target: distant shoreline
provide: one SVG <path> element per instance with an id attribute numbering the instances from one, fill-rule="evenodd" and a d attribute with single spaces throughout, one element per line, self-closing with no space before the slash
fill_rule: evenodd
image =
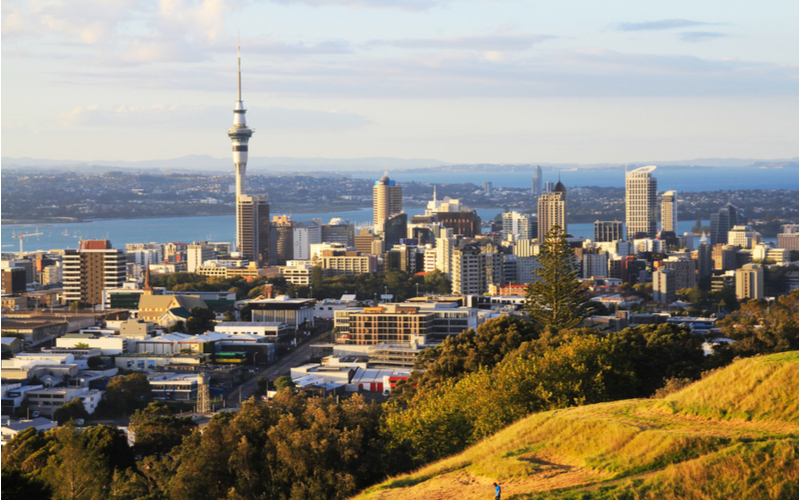
<path id="1" fill-rule="evenodd" d="M 0 220 L 0 224 L 4 225 L 25 226 L 38 226 L 38 227 L 51 226 L 57 224 L 85 223 L 114 220 L 135 220 L 158 219 L 166 219 L 196 217 L 219 217 L 236 216 L 232 213 L 230 214 L 181 215 L 161 216 L 118 217 L 82 219 L 69 218 L 69 220 L 39 220 L 17 219 L 4 219 Z M 291 211 L 290 215 L 294 214 L 317 213 L 328 213 L 351 212 L 366 209 L 371 207 L 361 207 L 359 208 L 351 208 L 339 209 L 335 208 L 309 209 Z M 275 210 L 277 212 L 282 210 Z"/>

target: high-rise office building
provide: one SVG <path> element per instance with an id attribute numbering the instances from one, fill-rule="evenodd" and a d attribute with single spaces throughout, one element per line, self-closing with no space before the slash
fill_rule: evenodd
<path id="1" fill-rule="evenodd" d="M 373 208 L 374 212 L 373 216 L 374 230 L 376 233 L 383 232 L 384 224 L 388 218 L 402 211 L 402 187 L 384 175 L 382 178 L 375 182 L 373 189 Z"/>
<path id="2" fill-rule="evenodd" d="M 534 168 L 534 173 L 532 181 L 532 185 L 531 194 L 538 197 L 542 194 L 542 168 L 538 165 Z"/>
<path id="3" fill-rule="evenodd" d="M 698 280 L 711 275 L 714 268 L 714 261 L 712 255 L 712 248 L 708 243 L 708 239 L 705 234 L 703 234 L 698 245 L 696 250 L 692 254 L 693 258 L 696 258 L 697 276 Z"/>
<path id="4" fill-rule="evenodd" d="M 79 250 L 65 250 L 63 258 L 63 272 L 64 294 L 65 300 L 69 303 L 80 301 L 88 305 L 103 304 L 102 290 L 107 289 L 121 288 L 126 280 L 127 274 L 126 266 L 127 260 L 122 250 L 112 248 L 109 240 L 85 240 L 80 242 Z"/>
<path id="5" fill-rule="evenodd" d="M 626 221 L 627 239 L 631 240 L 639 238 L 655 238 L 657 233 L 657 179 L 651 175 L 656 166 L 646 166 L 626 173 L 626 197 L 625 201 L 626 211 Z"/>
<path id="6" fill-rule="evenodd" d="M 668 231 L 677 232 L 678 212 L 677 210 L 678 206 L 677 192 L 673 190 L 663 193 L 661 207 L 661 231 Z"/>
<path id="7" fill-rule="evenodd" d="M 443 227 L 452 229 L 452 234 L 467 237 L 474 237 L 481 234 L 481 219 L 474 210 L 463 210 L 455 212 L 438 212 L 436 215 L 436 221 Z"/>
<path id="8" fill-rule="evenodd" d="M 712 247 L 718 244 L 728 244 L 728 233 L 734 226 L 743 224 L 744 220 L 740 215 L 738 208 L 728 202 L 719 212 L 710 216 L 710 241 L 709 243 Z"/>
<path id="9" fill-rule="evenodd" d="M 675 271 L 675 285 L 677 290 L 694 287 L 696 283 L 696 264 L 694 260 L 683 257 L 669 257 L 661 262 L 659 269 L 669 269 Z"/>
<path id="10" fill-rule="evenodd" d="M 542 194 L 551 192 L 553 190 L 554 186 L 554 185 L 553 181 L 546 181 L 544 184 L 544 190 L 542 193 Z"/>
<path id="11" fill-rule="evenodd" d="M 502 232 L 504 241 L 510 237 L 515 240 L 529 240 L 534 238 L 538 235 L 533 233 L 533 228 L 536 223 L 532 215 L 526 214 L 522 214 L 518 212 L 503 212 L 502 217 L 503 228 Z"/>
<path id="12" fill-rule="evenodd" d="M 260 267 L 268 265 L 270 252 L 270 207 L 267 194 L 262 195 L 241 195 L 237 202 L 237 240 L 238 250 L 243 258 L 255 263 Z"/>
<path id="13" fill-rule="evenodd" d="M 595 242 L 612 242 L 624 239 L 623 227 L 623 223 L 618 221 L 596 221 L 594 224 L 594 238 Z"/>
<path id="14" fill-rule="evenodd" d="M 237 53 L 237 81 L 238 85 L 237 100 L 235 104 L 233 126 L 227 131 L 232 143 L 233 158 L 235 169 L 236 191 L 236 241 L 237 249 L 243 257 L 261 266 L 269 264 L 270 243 L 269 245 L 270 233 L 268 195 L 247 195 L 245 178 L 248 155 L 248 142 L 254 131 L 246 125 L 246 110 L 243 105 L 241 89 L 241 57 Z"/>
<path id="15" fill-rule="evenodd" d="M 398 213 L 390 216 L 384 223 L 384 244 L 386 249 L 389 250 L 395 245 L 400 244 L 400 240 L 407 238 L 408 217 L 406 213 Z"/>
<path id="16" fill-rule="evenodd" d="M 272 222 L 276 228 L 276 252 L 274 264 L 281 266 L 286 265 L 287 261 L 294 259 L 294 223 L 290 216 L 274 216 Z"/>
<path id="17" fill-rule="evenodd" d="M 537 237 L 539 242 L 543 242 L 546 234 L 556 225 L 560 226 L 563 231 L 567 233 L 567 191 L 560 179 L 550 192 L 540 196 L 538 202 L 538 233 Z"/>
<path id="18" fill-rule="evenodd" d="M 675 271 L 670 269 L 659 269 L 653 273 L 653 280 L 652 284 L 653 294 L 653 301 L 662 304 L 670 304 L 676 299 L 677 283 Z"/>
<path id="19" fill-rule="evenodd" d="M 764 272 L 762 266 L 755 264 L 746 264 L 741 268 L 735 270 L 735 286 L 737 299 L 760 299 L 764 298 Z"/>
<path id="20" fill-rule="evenodd" d="M 2 269 L 2 293 L 12 295 L 21 294 L 26 292 L 27 286 L 26 273 L 25 269 L 14 267 L 10 267 Z"/>
<path id="21" fill-rule="evenodd" d="M 321 227 L 321 241 L 327 243 L 340 243 L 345 246 L 354 246 L 355 242 L 354 238 L 355 234 L 355 228 L 354 224 L 350 223 L 343 219 L 339 218 L 332 218 L 328 224 L 323 224 Z"/>

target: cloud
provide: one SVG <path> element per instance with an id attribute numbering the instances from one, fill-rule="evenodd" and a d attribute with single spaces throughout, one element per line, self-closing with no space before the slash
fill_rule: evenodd
<path id="1" fill-rule="evenodd" d="M 406 11 L 423 11 L 448 2 L 439 0 L 272 0 L 274 3 L 285 4 L 299 3 L 313 7 L 328 7 L 333 6 L 338 7 L 361 8 L 381 8 L 394 9 Z"/>
<path id="2" fill-rule="evenodd" d="M 291 109 L 276 107 L 266 109 L 264 113 L 260 114 L 258 119 L 264 122 L 258 128 L 267 130 L 292 132 L 299 131 L 345 131 L 364 127 L 376 123 L 371 119 L 361 115 L 333 110 L 329 111 L 324 111 L 297 109 Z"/>
<path id="3" fill-rule="evenodd" d="M 75 108 L 71 111 L 61 113 L 56 116 L 56 122 L 61 128 L 134 127 L 146 127 L 154 129 L 179 127 L 186 128 L 205 128 L 212 124 L 218 124 L 224 136 L 224 129 L 232 120 L 232 109 L 224 106 L 183 106 L 161 103 L 144 106 L 122 104 L 114 107 L 102 108 L 97 104 Z M 373 120 L 362 115 L 335 110 L 329 111 L 275 107 L 267 108 L 253 107 L 247 111 L 248 122 L 259 130 L 273 133 L 314 132 L 338 132 L 356 129 L 375 124 Z"/>
<path id="4" fill-rule="evenodd" d="M 639 31 L 662 30 L 681 28 L 713 24 L 713 23 L 693 21 L 682 19 L 670 19 L 666 20 L 651 21 L 635 23 L 619 23 L 614 26 L 617 31 Z"/>
<path id="5" fill-rule="evenodd" d="M 95 44 L 105 42 L 113 37 L 113 33 L 116 25 L 130 18 L 135 13 L 139 0 L 116 0 L 112 1 L 96 0 L 31 0 L 28 6 L 27 18 L 29 23 L 35 26 L 39 34 L 46 34 L 62 36 L 69 40 L 78 40 L 85 44 Z"/>
<path id="6" fill-rule="evenodd" d="M 689 32 L 685 32 L 678 35 L 682 41 L 687 42 L 693 43 L 719 38 L 731 36 L 730 35 L 723 33 L 700 31 L 691 31 Z"/>
<path id="7" fill-rule="evenodd" d="M 282 97 L 367 98 L 401 99 L 405 98 L 516 97 L 712 96 L 753 96 L 796 95 L 798 86 L 797 65 L 735 60 L 705 59 L 699 57 L 625 53 L 593 48 L 552 52 L 471 52 L 467 51 L 423 52 L 404 57 L 376 56 L 271 59 L 245 66 L 243 86 L 246 104 L 257 106 L 261 101 L 271 104 Z M 78 85 L 112 85 L 123 88 L 170 90 L 191 88 L 195 91 L 224 92 L 232 96 L 235 91 L 235 69 L 224 74 L 213 64 L 197 64 L 178 71 L 162 66 L 148 66 L 90 71 L 77 68 L 57 73 L 59 83 Z M 215 118 L 225 124 L 228 120 L 229 110 Z"/>
<path id="8" fill-rule="evenodd" d="M 526 50 L 535 44 L 556 37 L 545 35 L 519 35 L 491 34 L 489 35 L 475 35 L 434 38 L 410 38 L 394 40 L 376 40 L 369 42 L 367 46 L 389 46 L 398 48 L 417 49 L 447 49 L 489 51 L 497 52 Z"/>

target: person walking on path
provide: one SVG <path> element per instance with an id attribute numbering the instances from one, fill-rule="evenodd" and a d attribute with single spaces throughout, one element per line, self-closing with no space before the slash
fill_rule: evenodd
<path id="1" fill-rule="evenodd" d="M 495 483 L 493 483 L 495 488 L 495 500 L 500 500 L 501 498 L 501 487 L 499 484 Z"/>

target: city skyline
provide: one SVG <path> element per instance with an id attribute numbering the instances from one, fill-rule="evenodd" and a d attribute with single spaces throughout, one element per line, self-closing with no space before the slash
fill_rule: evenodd
<path id="1" fill-rule="evenodd" d="M 216 126 L 230 110 L 236 31 L 242 32 L 242 50 L 253 70 L 246 86 L 251 115 L 265 135 L 253 157 L 354 158 L 374 157 L 433 158 L 452 163 L 629 162 L 706 157 L 794 158 L 798 150 L 797 3 L 784 2 L 763 10 L 749 3 L 653 6 L 614 3 L 600 7 L 584 1 L 574 6 L 468 2 L 290 2 L 231 5 L 209 2 L 122 3 L 102 6 L 89 2 L 68 6 L 6 1 L 3 6 L 4 107 L 2 112 L 3 156 L 85 161 L 175 158 L 193 153 L 224 157 L 227 147 Z"/>

